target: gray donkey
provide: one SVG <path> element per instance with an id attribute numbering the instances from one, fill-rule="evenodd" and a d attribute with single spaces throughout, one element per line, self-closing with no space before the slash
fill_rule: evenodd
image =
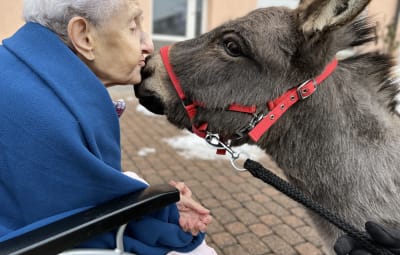
<path id="1" fill-rule="evenodd" d="M 366 0 L 305 0 L 294 10 L 283 7 L 274 7 L 256 10 L 241 18 L 228 22 L 197 38 L 173 44 L 168 53 L 170 64 L 185 96 L 180 98 L 169 77 L 160 54 L 151 55 L 143 72 L 143 82 L 135 88 L 139 102 L 153 112 L 166 115 L 169 121 L 178 127 L 201 131 L 199 127 L 206 123 L 206 132 L 216 133 L 224 140 L 231 140 L 233 146 L 245 143 L 256 144 L 272 157 L 287 176 L 288 180 L 324 206 L 361 229 L 366 221 L 371 220 L 393 227 L 400 227 L 400 119 L 395 110 L 395 98 L 399 88 L 392 76 L 394 61 L 390 56 L 374 52 L 365 53 L 341 59 L 335 68 L 335 57 L 339 51 L 374 40 L 374 26 L 362 13 L 370 1 Z M 316 227 L 328 247 L 332 247 L 335 240 L 341 234 L 338 229 L 316 216 L 312 215 Z M 276 121 L 267 131 L 250 135 L 254 126 L 268 119 Z M 281 101 L 272 101 L 306 80 L 308 88 L 300 87 L 286 99 Z M 267 101 L 275 102 L 283 113 L 282 117 L 268 114 L 274 106 Z M 189 116 L 183 105 L 195 105 L 195 114 Z M 299 100 L 288 109 L 284 109 L 292 99 Z M 320 81 L 315 80 L 326 74 L 326 67 L 332 70 Z M 307 90 L 313 90 L 313 95 L 307 95 Z"/>

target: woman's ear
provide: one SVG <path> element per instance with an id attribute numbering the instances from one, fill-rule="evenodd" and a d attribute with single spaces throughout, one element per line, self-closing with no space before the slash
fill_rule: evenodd
<path id="1" fill-rule="evenodd" d="M 92 36 L 93 31 L 91 31 L 90 25 L 87 20 L 82 17 L 76 16 L 78 17 L 74 17 L 69 21 L 67 30 L 68 32 L 68 36 L 73 47 L 76 52 L 84 58 L 89 61 L 94 61 L 95 57 L 93 50 L 94 50 L 94 45 L 93 34 Z"/>

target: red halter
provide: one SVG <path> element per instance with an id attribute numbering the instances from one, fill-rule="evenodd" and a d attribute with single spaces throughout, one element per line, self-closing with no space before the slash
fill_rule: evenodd
<path id="1" fill-rule="evenodd" d="M 297 102 L 305 99 L 312 95 L 316 90 L 318 85 L 320 85 L 325 79 L 331 75 L 336 68 L 338 63 L 337 59 L 335 59 L 329 63 L 321 74 L 315 78 L 307 81 L 300 85 L 289 90 L 281 96 L 271 101 L 268 101 L 267 104 L 269 111 L 266 115 L 256 116 L 255 117 L 247 130 L 249 136 L 253 141 L 257 142 L 266 131 L 292 106 Z M 204 107 L 204 105 L 197 102 L 193 102 L 185 96 L 179 80 L 174 72 L 169 60 L 169 50 L 170 46 L 165 46 L 160 49 L 160 52 L 164 65 L 172 83 L 180 98 L 191 122 L 192 123 L 197 111 L 197 107 Z M 254 115 L 257 110 L 255 105 L 249 106 L 244 106 L 237 104 L 231 104 L 227 110 L 248 113 Z M 203 138 L 207 135 L 207 122 L 197 127 L 192 125 L 192 132 Z"/>

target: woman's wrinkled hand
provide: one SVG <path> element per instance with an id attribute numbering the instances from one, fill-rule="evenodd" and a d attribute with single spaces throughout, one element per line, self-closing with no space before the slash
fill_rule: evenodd
<path id="1" fill-rule="evenodd" d="M 169 183 L 180 191 L 180 200 L 177 205 L 179 212 L 179 223 L 183 230 L 190 233 L 194 236 L 198 235 L 200 231 L 201 232 L 206 232 L 207 226 L 211 223 L 212 219 L 210 211 L 197 202 L 192 198 L 192 193 L 190 189 L 182 182 L 178 182 L 172 181 Z"/>

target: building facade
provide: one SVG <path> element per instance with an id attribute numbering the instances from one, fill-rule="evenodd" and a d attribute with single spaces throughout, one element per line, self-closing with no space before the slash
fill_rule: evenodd
<path id="1" fill-rule="evenodd" d="M 145 30 L 151 33 L 156 46 L 186 39 L 192 38 L 217 26 L 228 20 L 242 16 L 254 9 L 259 7 L 276 6 L 284 5 L 293 8 L 298 4 L 299 0 L 138 0 L 144 10 L 144 24 Z M 0 1 L 0 40 L 11 35 L 23 24 L 22 15 L 22 8 L 23 0 L 16 0 L 12 1 Z M 378 24 L 379 28 L 379 34 L 383 37 L 388 25 L 398 20 L 398 0 L 372 0 L 368 10 L 369 15 L 373 16 Z"/>

